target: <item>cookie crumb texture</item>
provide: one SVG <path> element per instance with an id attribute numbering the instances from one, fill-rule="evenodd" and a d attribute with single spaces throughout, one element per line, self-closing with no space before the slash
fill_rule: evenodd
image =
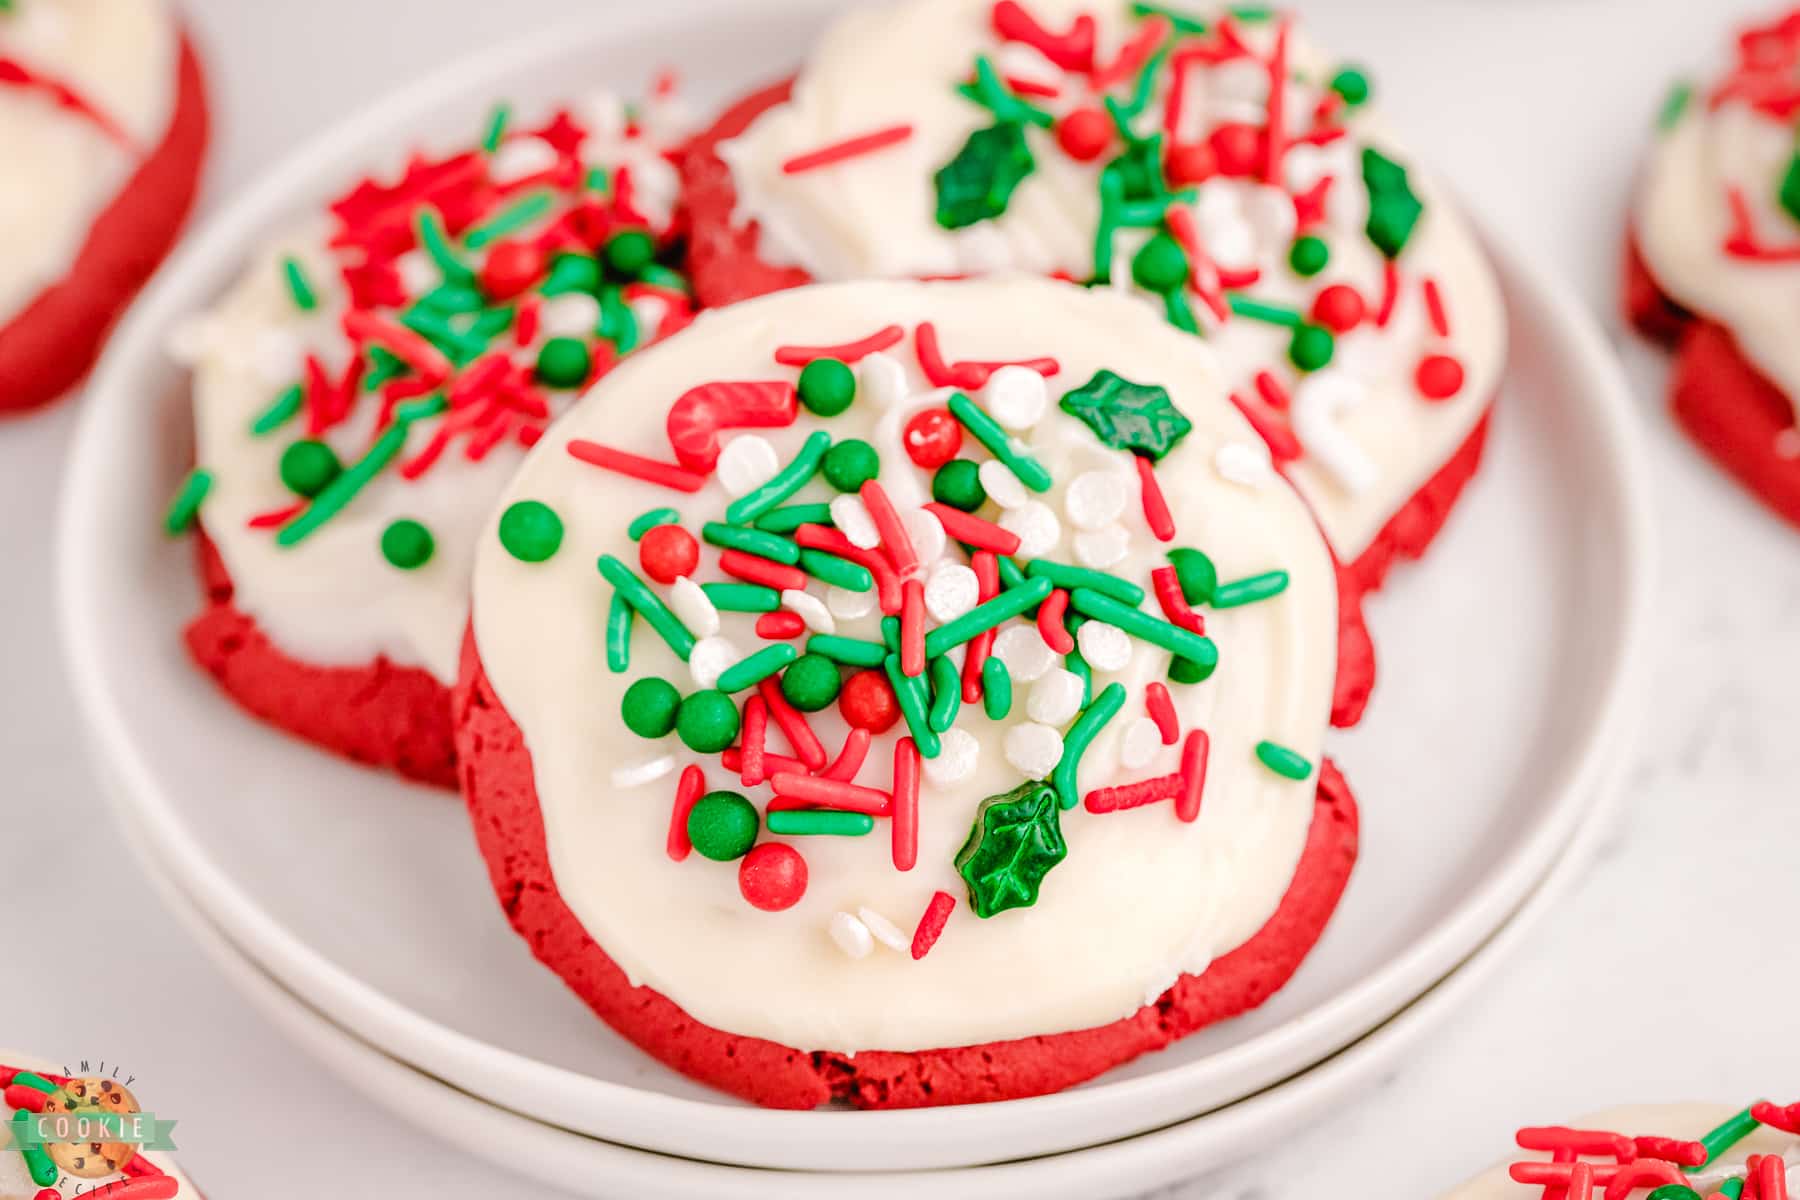
<path id="1" fill-rule="evenodd" d="M 1014 1099 L 1062 1090 L 1212 1024 L 1255 1008 L 1286 983 L 1318 938 L 1344 889 L 1358 849 L 1358 815 L 1350 789 L 1329 759 L 1321 765 L 1313 822 L 1292 884 L 1274 915 L 1250 941 L 1215 961 L 1203 976 L 1183 976 L 1162 996 L 1130 1017 L 1095 1029 L 925 1052 L 811 1053 L 706 1027 L 652 989 L 634 987 L 562 902 L 551 876 L 530 755 L 520 731 L 491 689 L 470 637 L 465 643 L 455 702 L 462 784 L 482 855 L 507 917 L 538 959 L 553 970 L 610 1026 L 661 1062 L 697 1080 L 763 1106 L 806 1110 L 835 1100 L 866 1109 L 938 1106 Z"/>
<path id="2" fill-rule="evenodd" d="M 197 568 L 205 595 L 203 611 L 186 627 L 185 640 L 196 662 L 250 713 L 306 740 L 361 763 L 392 770 L 414 780 L 447 789 L 457 785 L 450 691 L 423 669 L 397 666 L 383 659 L 358 667 L 323 667 L 296 660 L 278 649 L 252 619 L 234 606 L 232 581 L 210 540 L 197 536 Z"/>

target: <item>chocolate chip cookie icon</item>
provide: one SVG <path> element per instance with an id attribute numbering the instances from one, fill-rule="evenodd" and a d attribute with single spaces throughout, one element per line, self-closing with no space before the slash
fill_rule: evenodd
<path id="1" fill-rule="evenodd" d="M 75 1116 L 108 1114 L 134 1114 L 142 1110 L 132 1092 L 116 1080 L 99 1077 L 71 1078 L 46 1099 L 44 1111 L 48 1113 L 65 1113 Z M 119 1173 L 137 1155 L 137 1147 L 128 1143 L 89 1141 L 77 1143 L 51 1143 L 46 1148 L 56 1165 L 73 1176 L 92 1179 Z"/>

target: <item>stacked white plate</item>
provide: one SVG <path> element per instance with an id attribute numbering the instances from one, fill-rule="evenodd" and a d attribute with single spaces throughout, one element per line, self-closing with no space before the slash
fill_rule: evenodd
<path id="1" fill-rule="evenodd" d="M 1338 914 L 1296 979 L 1262 1009 L 1059 1095 L 955 1110 L 769 1112 L 717 1095 L 664 1069 L 598 1024 L 505 926 L 456 800 L 339 763 L 243 717 L 185 657 L 179 631 L 199 604 L 188 547 L 164 539 L 155 517 L 189 464 L 191 427 L 183 377 L 162 352 L 175 325 L 219 294 L 264 235 L 415 144 L 465 141 L 499 96 L 524 106 L 642 79 L 648 64 L 678 63 L 710 104 L 765 80 L 745 72 L 795 62 L 835 5 L 808 0 L 742 7 L 695 23 L 649 9 L 499 51 L 414 87 L 302 150 L 214 221 L 166 270 L 119 333 L 90 388 L 65 500 L 61 570 L 68 658 L 94 739 L 138 844 L 178 910 L 246 993 L 330 1066 L 460 1142 L 564 1185 L 628 1195 L 802 1195 L 854 1179 L 914 1189 L 918 1173 L 986 1195 L 1127 1192 L 1240 1155 L 1362 1079 L 1419 1034 L 1502 955 L 1556 873 L 1573 870 L 1578 830 L 1605 790 L 1609 754 L 1629 714 L 1649 580 L 1645 482 L 1625 386 L 1591 319 L 1504 246 L 1492 246 L 1510 308 L 1514 350 L 1486 466 L 1424 568 L 1403 569 L 1371 608 L 1383 679 L 1365 725 L 1332 745 L 1363 810 L 1362 858 Z"/>

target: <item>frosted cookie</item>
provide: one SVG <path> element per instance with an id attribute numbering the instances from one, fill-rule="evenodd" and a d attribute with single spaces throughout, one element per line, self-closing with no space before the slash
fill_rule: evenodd
<path id="1" fill-rule="evenodd" d="M 63 394 L 87 372 L 113 322 L 173 243 L 196 193 L 209 126 L 197 54 L 164 0 L 0 0 L 0 235 L 0 412 L 38 406 Z"/>
<path id="2" fill-rule="evenodd" d="M 60 1114 L 73 1122 L 105 1115 L 129 1117 L 142 1111 L 129 1083 L 110 1075 L 64 1075 L 44 1061 L 0 1050 L 0 1088 L 4 1088 L 2 1114 L 9 1122 L 0 1151 L 0 1197 L 28 1200 L 59 1200 L 66 1196 L 94 1194 L 114 1200 L 200 1200 L 200 1194 L 164 1152 L 141 1149 L 139 1143 L 101 1140 L 84 1142 L 19 1138 L 20 1129 L 38 1113 L 52 1119 Z"/>
<path id="3" fill-rule="evenodd" d="M 1255 454 L 1256 432 L 1230 404 L 1213 354 L 1116 295 L 1023 278 L 959 283 L 874 282 L 801 288 L 704 314 L 686 332 L 624 365 L 548 432 L 506 492 L 481 542 L 456 712 L 465 791 L 497 894 L 535 953 L 617 1030 L 674 1068 L 763 1105 L 897 1107 L 995 1100 L 1058 1090 L 1260 1003 L 1289 979 L 1331 915 L 1356 855 L 1357 811 L 1346 785 L 1322 753 L 1336 671 L 1333 563 L 1301 498 Z"/>
<path id="4" fill-rule="evenodd" d="M 1790 1184 L 1800 1186 L 1800 1105 L 1782 1107 L 1762 1101 L 1740 1112 L 1710 1104 L 1670 1104 L 1619 1108 L 1581 1119 L 1574 1126 L 1528 1127 L 1515 1134 L 1522 1153 L 1448 1193 L 1444 1200 L 1534 1200 L 1555 1195 L 1560 1200 L 1641 1200 L 1787 1200 Z"/>
<path id="5" fill-rule="evenodd" d="M 1714 459 L 1789 521 L 1800 524 L 1800 429 L 1795 428 L 1800 392 L 1800 355 L 1791 333 L 1800 312 L 1800 160 L 1793 124 L 1800 111 L 1800 9 L 1765 25 L 1747 28 L 1737 38 L 1734 60 L 1726 77 L 1705 89 L 1683 83 L 1672 92 L 1632 211 L 1625 264 L 1625 304 L 1628 316 L 1645 334 L 1672 347 L 1677 355 L 1670 398 L 1675 418 Z"/>
<path id="6" fill-rule="evenodd" d="M 390 178 L 361 180 L 327 208 L 272 240 L 213 311 L 181 329 L 172 350 L 192 367 L 198 465 L 169 511 L 171 532 L 198 522 L 205 607 L 186 633 L 194 658 L 252 713 L 344 755 L 450 788 L 456 783 L 448 695 L 455 678 L 475 539 L 490 504 L 550 421 L 621 357 L 683 326 L 693 313 L 684 278 L 667 264 L 680 256 L 674 133 L 657 122 L 662 104 L 638 116 L 607 95 L 529 124 L 501 105 L 479 145 L 442 156 L 415 155 Z"/>
<path id="7" fill-rule="evenodd" d="M 1189 11 L 1084 0 L 907 0 L 843 17 L 822 39 L 795 80 L 747 99 L 698 140 L 686 170 L 695 231 L 692 267 L 700 295 L 712 304 L 808 279 L 967 275 L 1022 270 L 1116 288 L 1176 327 L 1204 336 L 1218 353 L 1233 400 L 1264 437 L 1270 456 L 1307 499 L 1341 563 L 1347 661 L 1371 659 L 1358 608 L 1397 556 L 1422 555 L 1476 466 L 1506 343 L 1499 295 L 1483 254 L 1450 200 L 1391 137 L 1371 104 L 1367 76 L 1311 47 L 1288 15 Z M 1353 724 L 1367 699 L 1368 672 L 1343 674 L 1336 721 Z"/>

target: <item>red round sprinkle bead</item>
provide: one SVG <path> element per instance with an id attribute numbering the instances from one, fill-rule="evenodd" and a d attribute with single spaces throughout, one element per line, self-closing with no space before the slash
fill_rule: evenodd
<path id="1" fill-rule="evenodd" d="M 507 241 L 494 246 L 481 270 L 480 281 L 483 292 L 493 300 L 507 300 L 520 295 L 543 277 L 546 265 L 544 252 L 529 242 Z"/>
<path id="2" fill-rule="evenodd" d="M 1218 162 L 1212 147 L 1207 141 L 1178 145 L 1169 152 L 1166 164 L 1166 174 L 1171 185 L 1180 186 L 1202 182 L 1214 175 L 1218 169 Z"/>
<path id="3" fill-rule="evenodd" d="M 1215 128 L 1209 136 L 1209 143 L 1219 173 L 1229 177 L 1241 177 L 1251 175 L 1259 169 L 1263 156 L 1264 139 L 1262 131 L 1250 124 L 1239 122 L 1227 122 Z"/>
<path id="4" fill-rule="evenodd" d="M 655 527 L 645 533 L 639 544 L 639 557 L 642 568 L 650 577 L 660 583 L 671 584 L 678 578 L 692 573 L 699 561 L 699 546 L 693 536 L 678 525 L 665 525 Z"/>
<path id="5" fill-rule="evenodd" d="M 1346 333 L 1361 323 L 1366 315 L 1366 304 L 1359 292 L 1349 285 L 1334 284 L 1323 289 L 1315 299 L 1311 315 L 1314 322 L 1325 327 L 1335 333 Z"/>
<path id="6" fill-rule="evenodd" d="M 1416 371 L 1415 380 L 1419 392 L 1427 399 L 1435 401 L 1445 400 L 1457 394 L 1464 384 L 1464 368 L 1456 358 L 1447 355 L 1433 354 L 1421 359 Z"/>
<path id="7" fill-rule="evenodd" d="M 926 470 L 935 470 L 955 457 L 962 443 L 963 435 L 961 424 L 946 409 L 932 408 L 921 411 L 909 420 L 903 429 L 903 444 L 908 455 L 915 464 Z"/>
<path id="8" fill-rule="evenodd" d="M 892 727 L 900 716 L 899 706 L 890 685 L 882 672 L 870 669 L 853 674 L 844 682 L 839 697 L 840 712 L 850 726 L 880 733 Z"/>
<path id="9" fill-rule="evenodd" d="M 779 843 L 765 843 L 755 847 L 739 861 L 739 890 L 748 903 L 762 911 L 777 912 L 790 908 L 803 897 L 808 883 L 808 870 L 804 858 L 790 846 Z"/>
<path id="10" fill-rule="evenodd" d="M 1057 124 L 1056 135 L 1059 145 L 1070 157 L 1083 162 L 1093 161 L 1102 155 L 1113 142 L 1113 122 L 1103 111 L 1094 107 L 1081 107 L 1072 111 Z"/>

